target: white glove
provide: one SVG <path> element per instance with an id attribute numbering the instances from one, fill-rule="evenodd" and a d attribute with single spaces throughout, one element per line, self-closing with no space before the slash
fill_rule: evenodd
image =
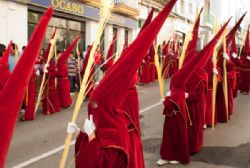
<path id="1" fill-rule="evenodd" d="M 223 58 L 228 61 L 229 61 L 230 58 L 229 57 L 227 53 L 223 53 Z"/>
<path id="2" fill-rule="evenodd" d="M 246 56 L 247 60 L 249 60 L 250 62 L 250 56 Z"/>
<path id="3" fill-rule="evenodd" d="M 166 97 L 170 97 L 171 95 L 171 91 L 169 91 L 166 93 Z"/>
<path id="4" fill-rule="evenodd" d="M 71 135 L 79 133 L 80 131 L 79 127 L 74 123 L 70 123 L 72 122 L 68 123 L 67 132 L 67 133 Z"/>
<path id="5" fill-rule="evenodd" d="M 237 58 L 237 54 L 234 52 L 233 54 L 232 52 L 232 56 L 235 60 Z"/>
<path id="6" fill-rule="evenodd" d="M 95 125 L 93 121 L 93 115 L 90 115 L 90 121 L 87 117 L 87 119 L 85 119 L 85 122 L 83 128 L 84 131 L 88 136 L 92 134 L 92 132 L 93 134 L 96 128 Z"/>
<path id="7" fill-rule="evenodd" d="M 36 76 L 40 76 L 40 71 L 38 70 L 36 70 Z"/>
<path id="8" fill-rule="evenodd" d="M 216 75 L 218 75 L 218 71 L 217 68 L 213 68 L 213 73 Z"/>
<path id="9" fill-rule="evenodd" d="M 189 95 L 186 91 L 185 93 L 185 98 L 186 100 L 189 96 Z"/>
<path id="10" fill-rule="evenodd" d="M 44 73 L 48 73 L 48 70 L 49 64 L 46 63 L 44 67 Z"/>

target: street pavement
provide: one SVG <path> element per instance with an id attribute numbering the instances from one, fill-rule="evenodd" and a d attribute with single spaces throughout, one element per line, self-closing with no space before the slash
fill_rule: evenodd
<path id="1" fill-rule="evenodd" d="M 6 168 L 54 168 L 58 167 L 62 153 L 62 150 L 66 136 L 66 131 L 67 123 L 71 120 L 74 108 L 72 107 L 52 115 L 44 116 L 41 111 L 38 111 L 35 121 L 30 121 L 22 122 L 18 120 L 7 159 Z M 205 130 L 204 143 L 204 147 L 201 152 L 191 157 L 191 163 L 187 165 L 171 165 L 161 166 L 164 168 L 233 168 L 250 168 L 250 96 L 246 96 L 239 94 L 239 97 L 235 101 L 235 111 L 228 124 L 218 124 L 214 130 L 209 129 Z M 143 140 L 145 163 L 147 168 L 157 168 L 156 162 L 159 158 L 159 152 L 162 136 L 162 130 L 164 118 L 162 114 L 163 105 L 160 102 L 160 97 L 158 83 L 154 83 L 152 84 L 138 87 L 141 114 L 142 142 Z M 81 128 L 87 115 L 86 102 L 84 102 L 77 122 Z M 74 145 L 72 145 L 68 159 L 66 168 L 74 168 Z M 165 89 L 169 87 L 169 81 L 166 81 Z M 73 99 L 77 99 L 75 95 Z"/>

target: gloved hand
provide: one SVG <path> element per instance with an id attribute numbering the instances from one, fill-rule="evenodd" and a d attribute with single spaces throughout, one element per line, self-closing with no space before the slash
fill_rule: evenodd
<path id="1" fill-rule="evenodd" d="M 237 54 L 234 52 L 233 54 L 232 52 L 232 56 L 235 60 L 237 58 Z"/>
<path id="2" fill-rule="evenodd" d="M 38 70 L 36 70 L 36 76 L 40 76 L 40 71 Z"/>
<path id="3" fill-rule="evenodd" d="M 44 73 L 48 73 L 48 70 L 49 64 L 46 63 L 44 66 Z"/>
<path id="4" fill-rule="evenodd" d="M 79 127 L 74 123 L 70 123 L 72 122 L 68 123 L 67 132 L 67 133 L 71 135 L 76 134 L 78 134 L 80 131 Z"/>
<path id="5" fill-rule="evenodd" d="M 185 93 L 185 98 L 186 100 L 189 96 L 189 95 L 186 91 Z"/>
<path id="6" fill-rule="evenodd" d="M 166 93 L 166 97 L 170 97 L 171 95 L 171 91 L 169 91 Z"/>
<path id="7" fill-rule="evenodd" d="M 229 61 L 230 58 L 229 57 L 227 53 L 223 53 L 223 58 L 228 61 Z"/>
<path id="8" fill-rule="evenodd" d="M 250 56 L 245 57 L 248 58 L 246 59 L 250 61 Z"/>
<path id="9" fill-rule="evenodd" d="M 85 119 L 85 122 L 83 128 L 84 131 L 88 136 L 92 134 L 92 132 L 93 134 L 96 128 L 95 125 L 93 121 L 93 115 L 90 115 L 90 119 L 86 118 L 88 119 Z"/>
<path id="10" fill-rule="evenodd" d="M 218 75 L 218 71 L 217 68 L 213 68 L 213 73 L 216 75 Z"/>

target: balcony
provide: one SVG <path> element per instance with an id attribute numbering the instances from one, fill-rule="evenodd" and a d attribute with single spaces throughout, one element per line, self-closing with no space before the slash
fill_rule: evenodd
<path id="1" fill-rule="evenodd" d="M 116 13 L 124 15 L 128 17 L 135 18 L 137 18 L 139 15 L 138 5 L 138 1 L 134 0 L 128 0 L 130 1 L 126 0 L 127 1 L 123 0 L 114 0 L 114 5 L 113 12 Z"/>
<path id="2" fill-rule="evenodd" d="M 114 7 L 112 11 L 112 12 L 127 16 L 128 17 L 133 18 L 137 18 L 139 15 L 138 5 L 138 1 L 136 0 L 118 0 L 114 0 Z M 100 8 L 101 4 L 101 1 L 99 0 L 79 0 L 79 1 L 91 6 L 98 8 Z"/>
<path id="3" fill-rule="evenodd" d="M 84 3 L 90 6 L 97 7 L 95 8 L 100 8 L 101 4 L 101 1 L 99 0 L 77 0 Z"/>
<path id="4" fill-rule="evenodd" d="M 149 4 L 156 6 L 160 8 L 161 8 L 166 5 L 166 3 L 170 0 L 141 0 L 142 3 Z"/>

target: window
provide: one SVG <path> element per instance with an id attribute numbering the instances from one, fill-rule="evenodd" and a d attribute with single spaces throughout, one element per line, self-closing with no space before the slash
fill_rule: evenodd
<path id="1" fill-rule="evenodd" d="M 104 30 L 101 36 L 100 41 L 100 52 L 103 53 L 104 53 L 105 49 L 105 30 Z"/>
<path id="2" fill-rule="evenodd" d="M 117 51 L 118 38 L 118 34 L 117 35 L 117 40 L 115 42 L 114 53 L 118 52 Z M 116 27 L 113 27 L 113 35 L 116 33 L 118 33 L 118 30 Z"/>
<path id="3" fill-rule="evenodd" d="M 185 12 L 185 4 L 184 0 L 179 1 L 181 2 L 181 13 L 184 14 Z"/>
<path id="4" fill-rule="evenodd" d="M 125 38 L 124 47 L 128 47 L 129 37 L 129 32 L 126 28 L 125 31 Z"/>
<path id="5" fill-rule="evenodd" d="M 85 50 L 85 46 L 86 40 L 85 42 L 86 34 L 86 27 L 85 22 L 80 22 L 57 17 L 53 17 L 50 22 L 46 32 L 45 39 L 42 44 L 42 48 L 46 49 L 49 42 L 51 38 L 53 31 L 54 28 L 57 28 L 57 33 L 58 37 L 57 38 L 57 49 L 62 50 L 66 49 L 80 34 L 81 38 L 79 42 L 79 47 L 80 51 L 81 51 Z M 29 11 L 28 14 L 28 39 L 31 36 L 38 22 L 42 15 L 42 14 Z"/>
<path id="6" fill-rule="evenodd" d="M 189 3 L 189 14 L 192 15 L 193 15 L 193 7 L 192 3 Z"/>
<path id="7" fill-rule="evenodd" d="M 143 22 L 140 18 L 138 21 L 138 28 L 141 28 L 143 23 L 141 22 Z"/>

